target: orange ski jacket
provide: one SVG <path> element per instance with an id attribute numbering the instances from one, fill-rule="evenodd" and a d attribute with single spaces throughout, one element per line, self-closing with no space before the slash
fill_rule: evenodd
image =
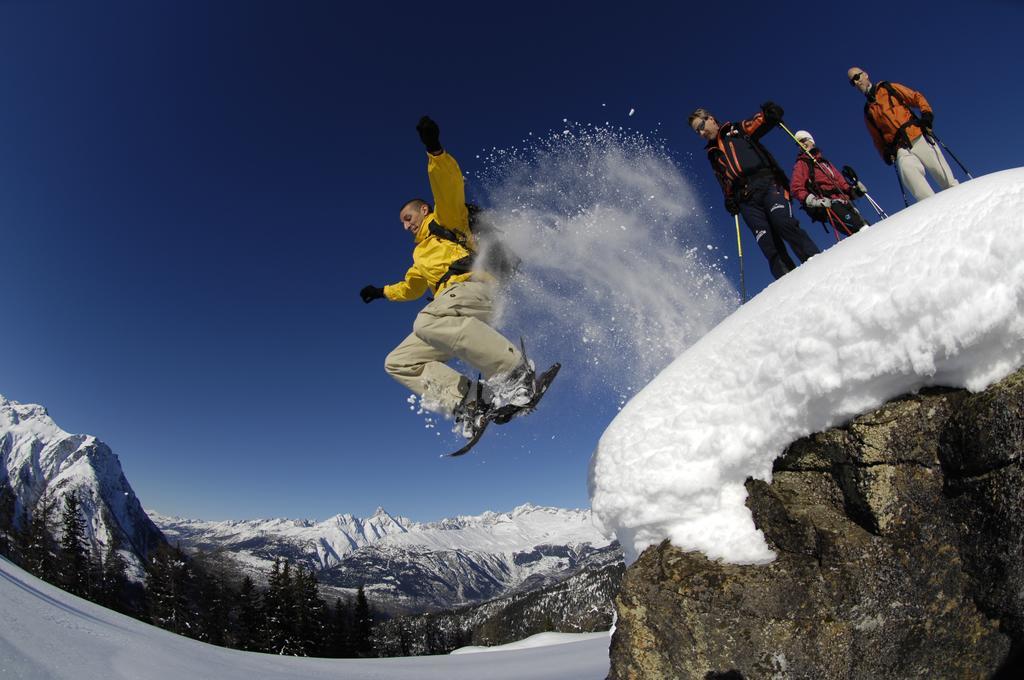
<path id="1" fill-rule="evenodd" d="M 864 109 L 865 122 L 877 150 L 884 160 L 894 156 L 898 148 L 907 148 L 923 133 L 918 120 L 911 107 L 917 108 L 923 113 L 932 111 L 928 102 L 921 93 L 901 84 L 883 81 L 874 85 L 867 95 L 868 99 Z"/>

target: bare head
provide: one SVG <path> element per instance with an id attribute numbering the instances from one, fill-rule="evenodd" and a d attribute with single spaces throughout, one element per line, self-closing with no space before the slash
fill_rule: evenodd
<path id="1" fill-rule="evenodd" d="M 688 118 L 688 123 L 694 132 L 707 141 L 711 141 L 717 137 L 720 127 L 717 121 L 711 113 L 701 107 L 693 111 Z"/>
<path id="2" fill-rule="evenodd" d="M 417 234 L 424 220 L 431 211 L 430 206 L 425 200 L 416 198 L 409 201 L 402 206 L 400 213 L 400 220 L 404 229 L 414 235 Z"/>
<path id="3" fill-rule="evenodd" d="M 872 84 L 866 71 L 858 67 L 851 67 L 848 71 L 847 75 L 851 84 L 863 93 L 866 94 L 870 91 Z"/>

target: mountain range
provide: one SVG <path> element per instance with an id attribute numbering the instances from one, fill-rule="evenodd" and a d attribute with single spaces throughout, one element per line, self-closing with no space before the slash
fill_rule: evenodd
<path id="1" fill-rule="evenodd" d="M 148 554 L 164 541 L 180 545 L 186 552 L 211 554 L 262 584 L 276 560 L 287 560 L 315 573 L 325 594 L 349 597 L 362 586 L 377 608 L 396 613 L 425 612 L 470 605 L 548 587 L 588 570 L 598 570 L 622 562 L 620 547 L 595 528 L 590 511 L 521 505 L 509 512 L 490 512 L 423 523 L 379 509 L 368 519 L 342 513 L 323 521 L 281 519 L 210 521 L 170 517 L 145 510 L 126 479 L 117 456 L 95 436 L 69 434 L 60 428 L 41 405 L 19 403 L 0 396 L 0 485 L 7 484 L 15 497 L 15 519 L 35 512 L 41 499 L 52 499 L 59 511 L 66 493 L 78 494 L 91 552 L 102 556 L 112 541 L 118 546 L 136 580 L 141 580 Z"/>
<path id="2" fill-rule="evenodd" d="M 622 560 L 618 547 L 593 525 L 590 511 L 542 507 L 526 504 L 504 513 L 487 512 L 477 516 L 461 516 L 423 524 L 378 508 L 371 518 L 361 519 L 344 513 L 321 522 L 276 519 L 214 522 L 170 517 L 149 513 L 170 541 L 191 552 L 200 550 L 225 557 L 258 581 L 266 577 L 275 559 L 286 559 L 316 573 L 321 585 L 347 594 L 361 586 L 376 604 L 397 611 L 428 611 L 481 602 L 501 596 L 544 587 L 567 578 L 586 568 L 596 568 Z"/>

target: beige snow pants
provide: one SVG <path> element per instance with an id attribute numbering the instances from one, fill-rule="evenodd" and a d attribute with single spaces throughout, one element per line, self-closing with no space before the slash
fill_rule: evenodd
<path id="1" fill-rule="evenodd" d="M 522 357 L 517 347 L 489 325 L 493 312 L 493 285 L 470 280 L 452 284 L 445 289 L 417 315 L 413 325 L 413 332 L 388 355 L 385 361 L 385 372 L 423 398 L 423 406 L 431 410 L 449 413 L 459 404 L 470 385 L 470 380 L 444 363 L 456 357 L 477 369 L 485 378 L 510 371 L 520 364 Z"/>
<path id="2" fill-rule="evenodd" d="M 912 144 L 910 149 L 901 148 L 897 151 L 896 164 L 904 184 L 918 202 L 936 193 L 929 184 L 925 175 L 926 170 L 939 185 L 941 190 L 957 185 L 957 181 L 937 143 L 931 142 L 922 134 Z"/>

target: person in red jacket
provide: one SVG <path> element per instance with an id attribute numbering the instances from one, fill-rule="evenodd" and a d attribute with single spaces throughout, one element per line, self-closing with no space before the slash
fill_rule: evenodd
<path id="1" fill-rule="evenodd" d="M 791 196 L 801 203 L 808 214 L 814 220 L 831 227 L 836 234 L 852 235 L 866 224 L 850 200 L 864 194 L 858 187 L 851 187 L 839 170 L 823 156 L 809 131 L 799 130 L 794 136 L 803 149 L 797 157 L 793 168 L 790 189 Z"/>
<path id="2" fill-rule="evenodd" d="M 766 102 L 755 116 L 737 123 L 728 122 L 721 124 L 706 109 L 698 108 L 687 118 L 692 130 L 707 142 L 705 149 L 710 163 L 723 192 L 727 211 L 732 215 L 741 215 L 768 261 L 773 276 L 777 279 L 796 267 L 785 250 L 787 242 L 801 263 L 821 251 L 793 216 L 788 194 L 788 180 L 771 155 L 758 140 L 780 122 L 783 116 L 783 108 L 772 102 Z"/>
<path id="3" fill-rule="evenodd" d="M 886 81 L 872 84 L 867 73 L 859 67 L 851 67 L 847 74 L 851 84 L 868 98 L 864 110 L 865 122 L 876 148 L 887 164 L 895 163 L 902 180 L 918 202 L 936 193 L 926 179 L 926 170 L 940 186 L 940 191 L 958 184 L 942 152 L 929 134 L 934 118 L 931 106 L 921 93 L 903 85 Z M 920 110 L 920 116 L 915 115 L 912 108 Z"/>

